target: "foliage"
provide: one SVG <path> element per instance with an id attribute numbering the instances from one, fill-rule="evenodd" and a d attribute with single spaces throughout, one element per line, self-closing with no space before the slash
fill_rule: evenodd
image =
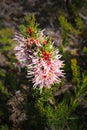
<path id="1" fill-rule="evenodd" d="M 0 130 L 9 130 L 8 126 L 6 125 L 2 126 L 1 126 Z"/>
<path id="2" fill-rule="evenodd" d="M 72 33 L 77 33 L 75 34 L 81 33 L 73 27 L 71 23 L 70 24 L 64 16 L 60 16 L 59 18 L 60 24 L 62 27 L 64 32 L 69 33 L 67 32 Z"/>
<path id="3" fill-rule="evenodd" d="M 1 80 L 0 81 L 0 92 L 4 95 L 8 97 L 9 95 L 8 91 L 7 90 L 3 84 Z"/>
<path id="4" fill-rule="evenodd" d="M 86 0 L 79 1 L 81 0 L 74 1 L 76 0 L 73 0 L 72 2 L 72 6 L 73 4 L 76 8 L 80 8 L 84 5 L 85 1 Z"/>
<path id="5" fill-rule="evenodd" d="M 74 83 L 78 83 L 78 82 L 80 79 L 80 73 L 79 66 L 77 64 L 77 60 L 75 59 L 71 59 L 71 66 L 73 78 L 72 79 L 73 84 Z"/>
<path id="6" fill-rule="evenodd" d="M 86 93 L 87 93 L 87 76 L 84 74 L 82 74 L 82 79 L 79 79 L 77 83 L 77 85 L 74 89 L 75 94 L 73 98 L 71 100 L 73 110 L 74 109 L 79 105 L 80 100 L 84 99 L 85 100 L 85 98 L 84 98 Z"/>
<path id="7" fill-rule="evenodd" d="M 76 17 L 76 19 L 75 20 L 77 29 L 81 31 L 79 32 L 83 32 L 84 30 L 84 26 L 83 22 L 80 17 Z"/>
<path id="8" fill-rule="evenodd" d="M 75 23 L 74 24 L 76 25 L 72 26 L 74 25 L 68 21 L 66 17 L 65 19 L 65 17 L 60 15 L 59 17 L 59 21 L 62 28 L 62 34 L 63 42 L 66 43 L 67 43 L 68 39 L 70 39 L 70 35 L 80 35 L 84 30 L 84 26 L 83 22 L 80 17 L 77 16 L 75 19 Z"/>
<path id="9" fill-rule="evenodd" d="M 4 52 L 5 53 L 12 49 L 14 45 L 15 44 L 11 44 L 15 41 L 12 40 L 13 32 L 13 30 L 9 28 L 5 28 L 7 29 L 1 29 L 0 32 L 0 42 L 2 46 L 1 45 L 0 52 Z"/>

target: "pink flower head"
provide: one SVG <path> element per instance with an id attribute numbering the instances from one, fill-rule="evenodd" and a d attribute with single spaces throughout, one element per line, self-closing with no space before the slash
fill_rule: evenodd
<path id="1" fill-rule="evenodd" d="M 44 36 L 44 35 L 43 31 L 39 31 L 37 35 L 36 33 L 34 37 L 25 38 L 23 35 L 19 34 L 16 34 L 14 39 L 18 42 L 15 48 L 14 48 L 16 53 L 16 57 L 22 67 L 26 67 L 27 68 L 28 78 L 32 78 L 33 86 L 35 87 L 39 87 L 41 90 L 46 87 L 46 88 L 50 88 L 52 84 L 59 83 L 61 82 L 61 78 L 64 77 L 63 68 L 63 62 L 64 61 L 60 60 L 61 56 L 58 51 L 58 50 L 53 47 L 53 43 L 51 44 L 49 44 L 49 40 L 48 37 Z M 27 31 L 30 35 L 32 32 L 32 31 L 29 27 Z M 48 39 L 48 42 L 45 40 Z"/>
<path id="2" fill-rule="evenodd" d="M 50 58 L 49 63 L 48 61 L 47 63 L 48 59 L 45 59 L 36 57 L 33 59 L 32 60 L 32 64 L 30 65 L 28 65 L 28 75 L 31 77 L 33 77 L 32 80 L 34 84 L 34 87 L 40 87 L 40 89 L 44 88 L 45 87 L 50 88 L 52 84 L 57 83 L 59 83 L 61 81 L 61 77 L 64 77 L 63 71 L 62 69 L 63 65 L 63 61 L 60 60 L 60 55 L 56 55 L 58 56 L 53 58 L 55 59 Z"/>

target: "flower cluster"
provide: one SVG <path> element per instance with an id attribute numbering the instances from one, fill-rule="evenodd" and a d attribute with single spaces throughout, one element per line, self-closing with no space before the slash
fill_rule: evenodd
<path id="1" fill-rule="evenodd" d="M 27 67 L 27 70 L 28 78 L 31 78 L 33 83 L 34 88 L 35 87 L 39 87 L 41 89 L 47 87 L 45 88 L 50 88 L 52 84 L 59 83 L 61 81 L 61 77 L 64 77 L 63 69 L 63 62 L 64 61 L 60 60 L 61 56 L 58 51 L 53 45 L 53 43 L 50 38 L 44 35 L 44 30 L 41 31 L 41 30 L 38 31 L 31 28 L 32 27 L 28 27 L 27 26 L 25 35 L 18 33 L 17 32 L 14 39 L 17 41 L 17 45 L 14 47 L 16 53 L 15 54 L 18 61 L 22 67 Z"/>

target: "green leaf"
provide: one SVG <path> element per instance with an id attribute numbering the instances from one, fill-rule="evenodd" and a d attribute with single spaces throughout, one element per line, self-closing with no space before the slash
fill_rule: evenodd
<path id="1" fill-rule="evenodd" d="M 0 81 L 0 92 L 5 95 L 8 96 L 9 96 L 9 94 L 7 90 L 3 84 L 1 80 Z"/>
<path id="2" fill-rule="evenodd" d="M 25 35 L 26 33 L 26 27 L 23 25 L 18 26 L 20 27 L 20 29 L 21 33 Z"/>

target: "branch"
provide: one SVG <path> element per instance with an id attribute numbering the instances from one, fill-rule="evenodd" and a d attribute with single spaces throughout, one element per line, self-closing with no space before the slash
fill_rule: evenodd
<path id="1" fill-rule="evenodd" d="M 87 17 L 85 16 L 81 13 L 79 13 L 79 15 L 82 19 L 87 21 Z"/>

